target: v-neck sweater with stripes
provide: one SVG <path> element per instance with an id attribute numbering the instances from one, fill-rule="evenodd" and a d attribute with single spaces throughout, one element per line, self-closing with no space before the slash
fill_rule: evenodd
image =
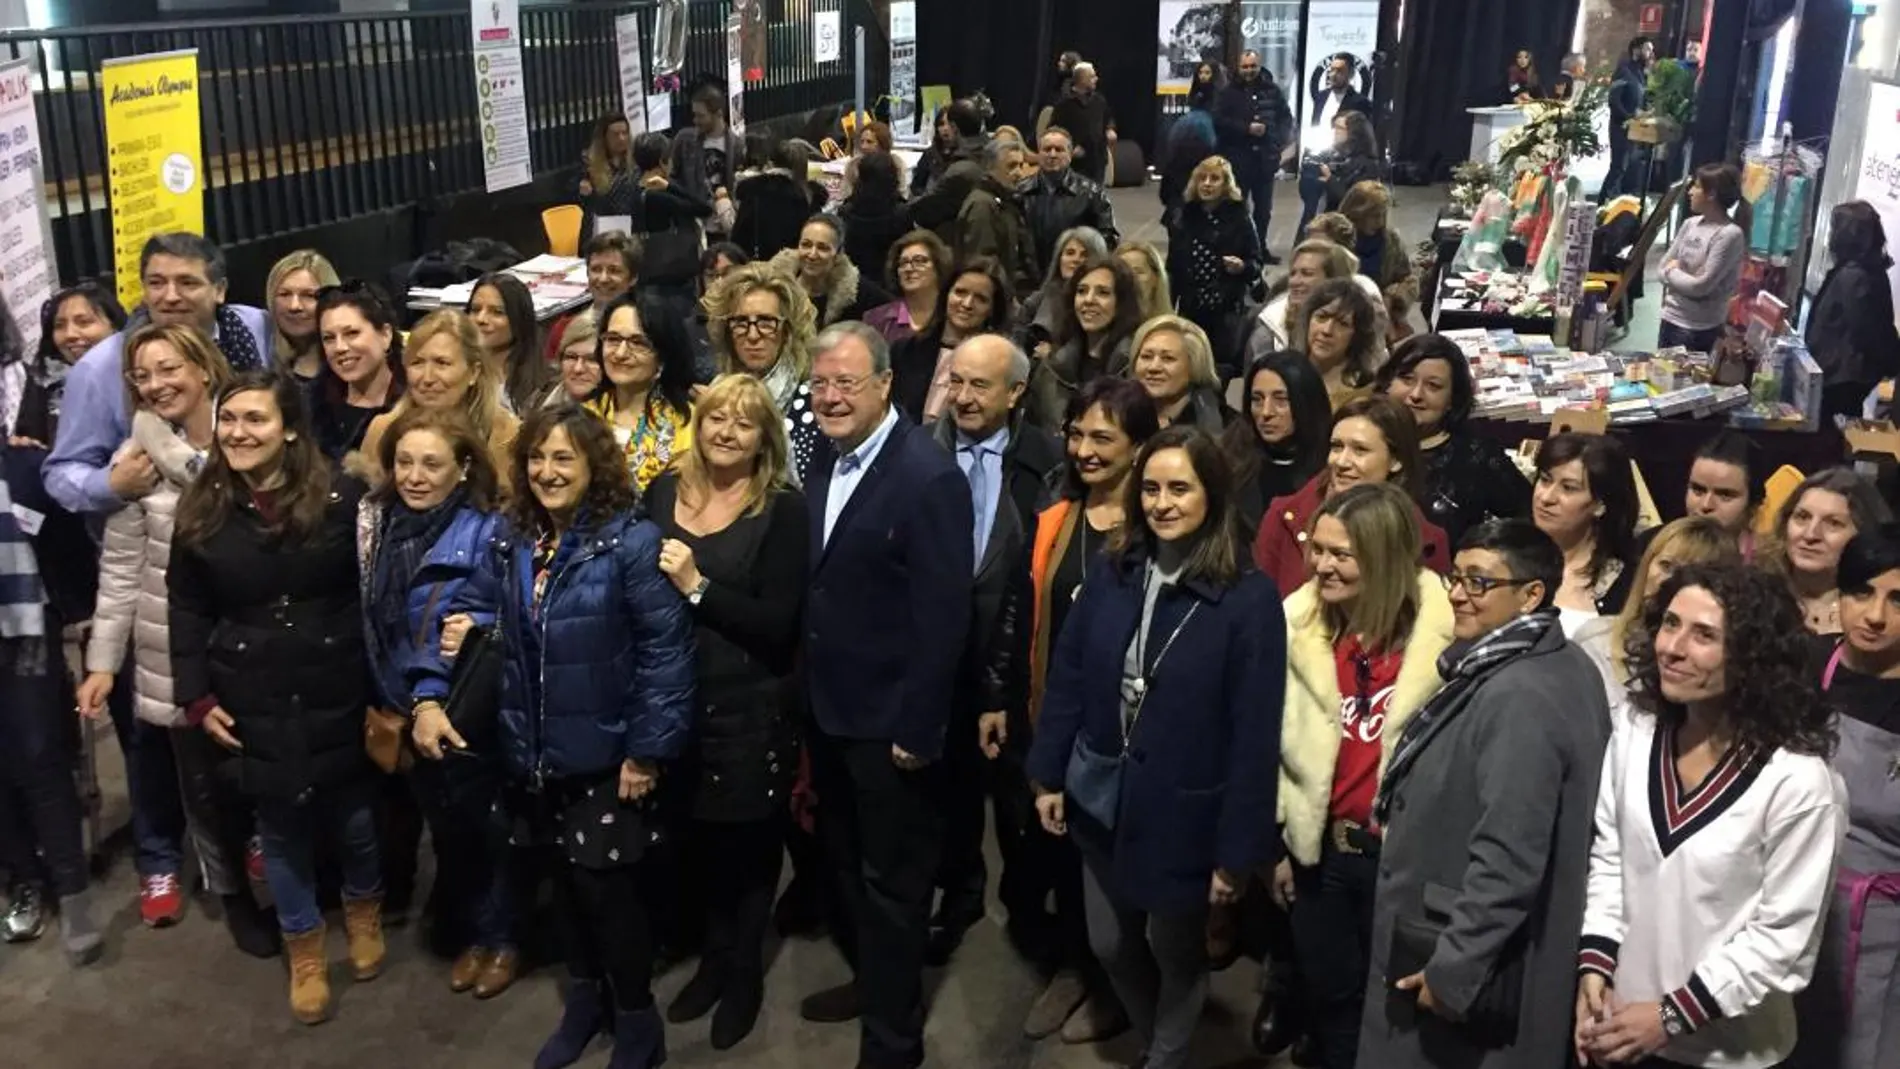
<path id="1" fill-rule="evenodd" d="M 1735 746 L 1693 790 L 1678 780 L 1673 730 L 1641 712 L 1618 716 L 1601 775 L 1579 967 L 1609 977 L 1622 1003 L 1667 1000 L 1692 1030 L 1671 1040 L 1657 1055 L 1671 1062 L 1721 1069 L 1766 1069 L 1788 1058 L 1796 1038 L 1793 996 L 1812 976 L 1846 822 L 1845 790 L 1825 759 L 1778 750 L 1764 756 Z"/>

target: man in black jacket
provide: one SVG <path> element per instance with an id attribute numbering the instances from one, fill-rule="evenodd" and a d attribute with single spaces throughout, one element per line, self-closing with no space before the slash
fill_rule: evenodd
<path id="1" fill-rule="evenodd" d="M 1056 253 L 1055 244 L 1062 233 L 1077 226 L 1090 226 L 1101 233 L 1112 250 L 1120 238 L 1115 225 L 1112 205 L 1101 186 L 1077 173 L 1072 167 L 1074 141 L 1069 131 L 1052 125 L 1039 138 L 1040 173 L 1022 183 L 1018 189 L 1033 237 L 1036 263 L 1046 269 Z"/>
<path id="2" fill-rule="evenodd" d="M 1070 89 L 1052 108 L 1050 125 L 1062 127 L 1072 135 L 1076 170 L 1098 184 L 1105 182 L 1109 151 L 1117 140 L 1114 118 L 1106 98 L 1097 91 L 1098 77 L 1095 66 L 1085 61 L 1073 66 Z"/>
<path id="3" fill-rule="evenodd" d="M 985 783 L 996 814 L 998 844 L 1004 868 L 1000 890 L 1013 923 L 1043 911 L 1041 905 L 1014 894 L 1024 868 L 1021 843 L 1038 830 L 1028 818 L 1033 806 L 1022 771 L 1020 747 L 1008 751 L 1009 760 L 988 766 L 979 754 L 998 757 L 1015 723 L 1018 740 L 1027 740 L 1029 606 L 1026 580 L 1036 521 L 1049 473 L 1063 463 L 1063 447 L 1051 433 L 1023 422 L 1016 408 L 1026 389 L 1030 366 L 1026 353 L 1005 337 L 986 333 L 963 342 L 952 355 L 948 376 L 949 416 L 933 427 L 934 440 L 953 455 L 969 482 L 975 520 L 973 547 L 976 563 L 970 633 L 953 707 L 944 761 L 949 778 L 944 848 L 936 882 L 942 893 L 927 954 L 932 965 L 946 963 L 967 929 L 982 917 L 987 874 L 983 857 Z"/>
<path id="4" fill-rule="evenodd" d="M 806 618 L 805 673 L 814 729 L 809 740 L 813 782 L 820 797 L 819 832 L 836 886 L 833 935 L 854 972 L 854 981 L 805 998 L 800 1011 L 807 1020 L 838 1023 L 861 1017 L 858 1065 L 862 1069 L 914 1069 L 924 1061 L 922 969 L 943 827 L 946 734 L 969 631 L 973 567 L 971 490 L 955 462 L 891 404 L 890 355 L 881 334 L 849 320 L 826 329 L 815 341 L 810 387 L 817 423 L 837 453 L 833 463 L 814 465 L 807 489 L 812 525 L 812 560 Z"/>
<path id="5" fill-rule="evenodd" d="M 1615 73 L 1608 96 L 1610 112 L 1610 163 L 1599 197 L 1600 204 L 1625 192 L 1639 194 L 1647 192 L 1642 187 L 1647 177 L 1644 150 L 1632 152 L 1626 123 L 1645 107 L 1648 71 L 1655 58 L 1655 45 L 1649 37 L 1639 36 L 1630 41 L 1625 59 Z"/>
<path id="6" fill-rule="evenodd" d="M 1237 79 L 1222 89 L 1216 99 L 1213 115 L 1221 151 L 1232 165 L 1241 190 L 1251 201 L 1251 210 L 1263 253 L 1268 263 L 1278 262 L 1267 249 L 1275 176 L 1295 147 L 1291 142 L 1292 115 L 1283 93 L 1262 65 L 1259 52 L 1249 50 L 1241 55 Z"/>

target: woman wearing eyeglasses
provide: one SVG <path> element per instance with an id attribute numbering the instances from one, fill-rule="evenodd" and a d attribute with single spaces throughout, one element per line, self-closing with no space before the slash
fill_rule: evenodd
<path id="1" fill-rule="evenodd" d="M 560 374 L 557 382 L 548 390 L 541 407 L 556 407 L 564 403 L 582 404 L 596 394 L 605 380 L 600 351 L 598 323 L 592 314 L 576 316 L 563 333 L 559 353 Z"/>
<path id="2" fill-rule="evenodd" d="M 1322 502 L 1306 533 L 1313 577 L 1286 600 L 1287 673 L 1281 746 L 1279 807 L 1286 852 L 1270 881 L 1273 900 L 1291 910 L 1296 961 L 1304 982 L 1310 1029 L 1322 1069 L 1354 1069 L 1370 955 L 1381 837 L 1371 813 L 1380 780 L 1406 723 L 1441 685 L 1436 660 L 1453 640 L 1454 616 L 1441 578 L 1420 565 L 1421 539 L 1417 509 L 1405 491 L 1390 483 L 1356 485 Z"/>
<path id="3" fill-rule="evenodd" d="M 601 311 L 599 343 L 604 380 L 587 407 L 607 422 L 623 452 L 636 492 L 640 492 L 691 446 L 692 351 L 682 320 L 657 298 L 643 294 L 621 296 Z"/>
<path id="4" fill-rule="evenodd" d="M 815 458 L 826 448 L 813 412 L 808 381 L 816 317 L 810 300 L 797 282 L 766 263 L 748 263 L 735 269 L 703 299 L 721 373 L 745 373 L 761 379 L 785 420 L 792 451 L 792 468 L 799 486 L 805 483 Z"/>

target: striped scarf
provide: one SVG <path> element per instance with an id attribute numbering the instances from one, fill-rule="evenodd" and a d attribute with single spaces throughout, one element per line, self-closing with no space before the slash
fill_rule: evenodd
<path id="1" fill-rule="evenodd" d="M 1514 618 L 1463 648 L 1453 647 L 1440 656 L 1436 669 L 1446 682 L 1407 723 L 1396 746 L 1374 803 L 1373 816 L 1377 825 L 1386 825 L 1394 789 L 1417 759 L 1440 722 L 1464 706 L 1463 697 L 1489 673 L 1535 648 L 1550 628 L 1557 625 L 1558 615 L 1556 609 L 1543 609 Z"/>
<path id="2" fill-rule="evenodd" d="M 5 648 L 0 669 L 25 674 L 39 674 L 45 671 L 46 591 L 39 570 L 36 554 L 17 516 L 6 481 L 0 478 L 0 642 Z"/>

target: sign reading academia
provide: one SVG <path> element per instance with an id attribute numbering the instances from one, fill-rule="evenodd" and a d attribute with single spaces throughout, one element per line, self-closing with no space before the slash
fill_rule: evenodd
<path id="1" fill-rule="evenodd" d="M 141 295 L 139 259 L 144 242 L 154 234 L 175 231 L 204 233 L 203 178 L 197 49 L 105 60 L 101 70 L 105 107 L 109 198 L 113 229 L 115 275 L 120 301 L 129 309 L 138 303 Z"/>

